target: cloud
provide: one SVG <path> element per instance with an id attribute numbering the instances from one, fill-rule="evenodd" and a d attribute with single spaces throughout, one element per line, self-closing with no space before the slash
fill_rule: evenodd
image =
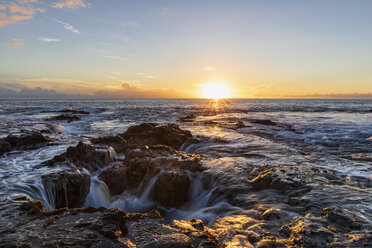
<path id="1" fill-rule="evenodd" d="M 32 19 L 36 14 L 38 12 L 45 12 L 45 10 L 40 8 L 38 8 L 34 5 L 38 3 L 38 2 L 34 0 L 20 0 L 17 2 L 15 1 L 2 4 L 0 4 L 0 27 L 10 24 L 11 24 L 24 20 Z"/>
<path id="2" fill-rule="evenodd" d="M 29 98 L 55 98 L 67 98 L 68 95 L 64 94 L 65 93 L 60 93 L 55 90 L 44 89 L 40 87 L 30 88 L 28 88 L 24 87 L 18 90 L 12 89 L 5 87 L 3 87 L 0 83 L 0 98 L 3 99 L 12 99 L 16 98 L 20 99 Z"/>
<path id="3" fill-rule="evenodd" d="M 16 22 L 24 20 L 31 19 L 33 18 L 33 16 L 29 16 L 15 15 L 9 15 L 2 13 L 0 15 L 0 27 L 10 24 L 16 23 Z"/>
<path id="4" fill-rule="evenodd" d="M 112 99 L 135 98 L 177 98 L 182 97 L 180 93 L 173 89 L 144 88 L 138 85 L 136 85 L 132 82 L 123 81 L 120 88 L 106 89 L 95 92 L 95 97 L 100 98 Z"/>
<path id="5" fill-rule="evenodd" d="M 88 5 L 84 3 L 83 0 L 61 0 L 57 2 L 56 2 L 51 6 L 54 8 L 66 8 L 73 9 L 86 8 L 87 6 Z"/>
<path id="6" fill-rule="evenodd" d="M 43 37 L 38 38 L 39 41 L 48 42 L 46 43 L 57 42 L 61 40 L 54 38 Z"/>
<path id="7" fill-rule="evenodd" d="M 104 55 L 103 57 L 111 59 L 120 60 L 124 61 L 128 61 L 128 59 L 118 56 L 110 55 Z"/>
<path id="8" fill-rule="evenodd" d="M 215 67 L 209 66 L 205 66 L 201 69 L 204 71 L 216 71 L 217 69 Z"/>
<path id="9" fill-rule="evenodd" d="M 65 26 L 64 27 L 65 29 L 77 34 L 81 34 L 80 31 L 70 24 L 66 22 L 61 21 L 57 19 L 54 19 L 56 22 L 61 24 Z"/>
<path id="10" fill-rule="evenodd" d="M 112 99 L 139 98 L 176 98 L 187 97 L 184 92 L 181 92 L 174 89 L 154 88 L 148 87 L 144 84 L 138 81 L 115 80 L 114 82 L 106 81 L 99 82 L 77 80 L 75 79 L 51 78 L 29 78 L 10 82 L 0 81 L 0 99 L 13 98 L 22 98 L 61 99 L 83 98 Z"/>
<path id="11" fill-rule="evenodd" d="M 12 48 L 17 48 L 22 45 L 23 45 L 23 43 L 22 39 L 13 38 L 9 38 L 11 39 L 8 39 L 8 45 Z"/>

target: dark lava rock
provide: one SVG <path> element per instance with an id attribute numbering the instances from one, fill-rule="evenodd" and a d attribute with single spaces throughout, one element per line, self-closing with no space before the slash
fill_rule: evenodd
<path id="1" fill-rule="evenodd" d="M 255 119 L 257 120 L 252 120 L 251 123 L 259 124 L 263 125 L 276 126 L 277 126 L 277 123 L 274 122 L 270 120 L 266 119 Z"/>
<path id="2" fill-rule="evenodd" d="M 108 187 L 112 195 L 120 194 L 126 190 L 131 189 L 136 189 L 139 195 L 143 192 L 144 188 L 154 177 L 158 177 L 153 189 L 153 194 L 149 196 L 164 206 L 169 207 L 178 207 L 187 201 L 189 196 L 190 180 L 186 173 L 187 172 L 191 173 L 204 171 L 205 169 L 200 162 L 200 156 L 177 151 L 170 147 L 161 145 L 146 147 L 132 147 L 126 150 L 126 157 L 122 165 L 116 165 L 107 169 L 99 175 L 99 179 L 103 181 Z"/>
<path id="3" fill-rule="evenodd" d="M 126 167 L 122 165 L 116 165 L 114 166 L 109 168 L 104 171 L 99 175 L 99 179 L 105 183 L 109 189 L 112 195 L 117 195 L 123 193 L 127 188 Z"/>
<path id="4" fill-rule="evenodd" d="M 208 121 L 203 122 L 203 124 L 208 125 L 213 125 L 225 128 L 236 130 L 240 128 L 248 127 L 243 123 L 245 122 L 240 121 L 222 120 L 210 120 Z"/>
<path id="5" fill-rule="evenodd" d="M 328 229 L 323 227 L 319 224 L 310 222 L 305 219 L 301 217 L 293 220 L 289 224 L 285 225 L 281 228 L 281 232 L 288 237 L 290 242 L 294 245 L 298 247 L 308 248 L 317 247 L 327 247 L 327 243 L 328 244 L 332 243 L 334 239 L 334 235 L 332 231 Z"/>
<path id="6" fill-rule="evenodd" d="M 62 114 L 64 115 L 60 115 L 47 119 L 49 121 L 67 121 L 69 123 L 76 121 L 78 121 L 82 119 L 78 116 L 76 115 L 66 114 Z"/>
<path id="7" fill-rule="evenodd" d="M 57 163 L 64 162 L 69 162 L 73 164 L 73 167 L 80 167 L 88 169 L 90 171 L 95 171 L 111 163 L 113 159 L 110 153 L 110 150 L 97 150 L 88 144 L 82 143 L 84 142 L 80 142 L 74 147 L 69 147 L 65 153 L 55 156 L 53 159 L 46 162 L 45 165 L 51 166 Z"/>
<path id="8" fill-rule="evenodd" d="M 105 137 L 100 137 L 91 139 L 91 142 L 94 144 L 102 144 L 110 146 L 114 148 L 116 152 L 122 153 L 127 149 L 128 145 L 126 141 L 123 137 L 119 136 L 103 136 Z"/>
<path id="9" fill-rule="evenodd" d="M 144 147 L 131 149 L 127 151 L 127 156 L 124 161 L 124 165 L 127 167 L 126 174 L 129 187 L 137 188 L 142 180 L 149 180 L 158 174 L 161 170 L 172 171 L 177 171 L 181 172 L 188 171 L 194 172 L 199 171 L 204 171 L 205 169 L 200 162 L 200 156 L 176 151 L 168 146 L 153 146 L 148 148 Z"/>
<path id="10" fill-rule="evenodd" d="M 68 109 L 64 109 L 64 110 L 57 111 L 60 112 L 65 113 L 80 114 L 90 114 L 89 112 L 81 110 Z"/>
<path id="11" fill-rule="evenodd" d="M 267 188 L 273 189 L 284 190 L 296 187 L 300 185 L 300 182 L 290 179 L 292 178 L 284 177 L 281 175 L 277 171 L 273 169 L 268 169 L 270 170 L 263 171 L 257 176 L 250 181 L 251 185 L 255 188 L 262 189 L 269 189 Z"/>
<path id="12" fill-rule="evenodd" d="M 178 125 L 172 124 L 162 124 L 148 123 L 144 123 L 139 125 L 129 127 L 127 131 L 120 135 L 131 145 L 156 145 L 158 144 L 170 146 L 178 150 L 187 140 L 192 138 L 192 135 L 190 131 L 182 130 Z"/>
<path id="13" fill-rule="evenodd" d="M 189 196 L 190 180 L 185 172 L 179 172 L 171 171 L 169 172 L 161 173 L 154 186 L 153 199 L 162 205 L 166 207 L 172 207 L 177 208 L 189 200 Z"/>
<path id="14" fill-rule="evenodd" d="M 193 120 L 197 117 L 193 114 L 191 114 L 180 118 L 178 121 L 181 122 L 190 122 L 195 121 Z"/>
<path id="15" fill-rule="evenodd" d="M 44 175 L 41 178 L 43 184 L 46 190 L 47 194 L 51 194 L 49 199 L 53 199 L 54 208 L 58 209 L 60 208 L 67 207 L 71 208 L 82 207 L 89 192 L 90 188 L 90 177 L 89 175 L 74 171 L 63 171 Z"/>
<path id="16" fill-rule="evenodd" d="M 0 155 L 2 155 L 7 152 L 11 151 L 11 144 L 5 139 L 0 139 Z"/>
<path id="17" fill-rule="evenodd" d="M 362 226 L 358 222 L 358 218 L 354 215 L 353 215 L 346 210 L 343 210 L 335 207 L 331 207 L 329 208 L 324 208 L 323 210 L 323 214 L 332 224 L 337 225 L 337 229 L 345 229 L 343 228 L 350 229 L 358 229 Z"/>
<path id="18" fill-rule="evenodd" d="M 37 132 L 31 132 L 29 133 L 24 133 L 12 134 L 8 136 L 7 135 L 6 141 L 9 142 L 12 148 L 21 148 L 19 147 L 26 148 L 34 148 L 41 144 L 44 144 L 50 141 L 50 138 L 43 136 L 41 133 Z"/>
<path id="19" fill-rule="evenodd" d="M 98 248 L 102 247 L 147 248 L 171 248 L 190 247 L 211 248 L 224 247 L 223 244 L 218 244 L 215 238 L 208 228 L 203 225 L 202 221 L 194 219 L 187 221 L 174 221 L 168 224 L 164 224 L 164 219 L 157 210 L 146 213 L 129 214 L 118 209 L 95 208 L 93 207 L 77 209 L 64 209 L 48 212 L 44 211 L 31 215 L 24 214 L 27 209 L 21 210 L 19 206 L 23 204 L 32 205 L 34 204 L 15 202 L 7 200 L 6 202 L 0 202 L 0 223 L 8 223 L 0 226 L 0 247 L 72 247 L 76 248 L 87 247 Z"/>
<path id="20" fill-rule="evenodd" d="M 288 217 L 288 213 L 282 210 L 274 208 L 269 208 L 271 209 L 267 209 L 263 214 L 262 212 L 261 218 L 265 220 L 280 219 L 287 217 Z"/>
<path id="21" fill-rule="evenodd" d="M 124 159 L 124 164 L 126 167 L 126 176 L 128 188 L 137 188 L 143 182 L 147 183 L 153 178 L 160 175 L 155 183 L 152 196 L 155 201 L 166 207 L 179 207 L 188 201 L 190 185 L 190 179 L 186 173 L 187 171 L 191 172 L 200 172 L 206 169 L 200 164 L 200 156 L 188 154 L 174 150 L 173 148 L 165 146 L 154 146 L 147 148 L 136 148 L 128 151 L 128 156 Z"/>

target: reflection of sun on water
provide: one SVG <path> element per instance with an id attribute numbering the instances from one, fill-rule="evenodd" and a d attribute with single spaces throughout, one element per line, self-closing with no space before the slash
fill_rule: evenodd
<path id="1" fill-rule="evenodd" d="M 202 93 L 203 97 L 209 99 L 217 99 L 215 100 L 229 98 L 230 96 L 230 89 L 223 84 L 219 83 L 210 83 L 203 86 Z"/>
<path id="2" fill-rule="evenodd" d="M 202 112 L 207 115 L 214 115 L 218 114 L 225 113 L 228 104 L 224 99 L 231 97 L 230 90 L 227 86 L 221 83 L 209 83 L 202 86 L 202 96 L 206 99 L 208 99 L 207 104 Z"/>

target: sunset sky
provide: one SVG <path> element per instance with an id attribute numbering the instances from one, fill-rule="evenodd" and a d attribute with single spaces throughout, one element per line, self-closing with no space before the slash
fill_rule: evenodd
<path id="1" fill-rule="evenodd" d="M 372 0 L 313 0 L 309 1 L 289 0 L 122 0 L 0 0 L 0 97 L 38 97 L 145 98 L 200 98 L 206 85 L 214 83 L 222 84 L 229 88 L 231 97 L 244 98 L 308 98 L 372 98 Z"/>

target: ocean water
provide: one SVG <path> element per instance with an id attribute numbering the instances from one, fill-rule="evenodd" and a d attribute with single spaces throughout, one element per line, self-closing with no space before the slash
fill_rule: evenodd
<path id="1" fill-rule="evenodd" d="M 205 100 L 167 100 L 0 100 L 0 138 L 26 130 L 48 130 L 52 133 L 46 134 L 54 139 L 53 144 L 34 150 L 14 150 L 0 157 L 0 199 L 17 195 L 26 195 L 35 200 L 40 199 L 47 203 L 48 199 L 40 180 L 40 176 L 53 170 L 60 170 L 64 168 L 39 168 L 40 163 L 64 152 L 67 147 L 75 145 L 80 141 L 88 142 L 90 137 L 119 134 L 123 132 L 130 126 L 145 122 L 168 123 L 176 123 L 196 135 L 227 141 L 222 143 L 210 141 L 182 148 L 187 152 L 204 154 L 209 158 L 202 162 L 215 173 L 225 178 L 231 177 L 244 179 L 242 172 L 247 164 L 259 166 L 263 164 L 305 166 L 331 170 L 343 178 L 348 178 L 351 187 L 357 187 L 357 196 L 352 190 L 339 193 L 360 198 L 357 205 L 350 202 L 336 199 L 334 204 L 358 213 L 372 220 L 372 199 L 370 190 L 372 178 L 372 100 L 253 100 L 227 100 L 218 102 Z M 168 209 L 170 218 L 187 218 L 196 217 L 208 221 L 220 216 L 245 208 L 228 203 L 223 197 L 211 201 L 211 192 L 221 186 L 217 180 L 213 189 L 206 191 L 202 189 L 200 179 L 197 174 L 193 179 L 193 185 L 191 191 L 191 202 L 181 210 Z M 138 196 L 125 194 L 115 198 L 110 197 L 106 187 L 97 177 L 97 173 L 92 175 L 92 186 L 85 205 L 119 207 L 127 211 L 147 211 L 156 205 L 146 197 L 155 179 L 147 185 L 147 191 Z M 79 121 L 70 123 L 45 120 L 61 113 L 55 112 L 69 108 L 91 112 Z M 196 115 L 195 121 L 182 123 L 177 119 L 190 114 Z M 253 122 L 258 119 L 270 120 L 277 123 L 276 127 Z M 245 127 L 236 129 L 230 126 L 237 122 L 245 123 Z M 252 200 L 252 195 L 243 191 L 247 202 Z M 207 123 L 218 123 L 221 125 L 211 125 Z M 339 192 L 335 188 L 332 194 Z"/>

